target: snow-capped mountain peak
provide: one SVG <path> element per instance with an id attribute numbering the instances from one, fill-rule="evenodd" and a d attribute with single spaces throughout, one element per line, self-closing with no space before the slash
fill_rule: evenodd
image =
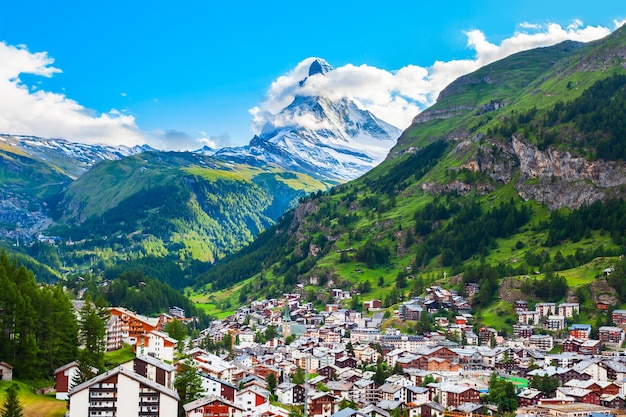
<path id="1" fill-rule="evenodd" d="M 317 74 L 321 74 L 324 75 L 329 72 L 333 70 L 334 68 L 324 60 L 323 59 L 317 58 L 310 64 L 309 69 L 309 77 Z"/>
<path id="2" fill-rule="evenodd" d="M 401 130 L 385 122 L 366 110 L 359 108 L 354 100 L 347 97 L 332 99 L 324 96 L 296 95 L 290 104 L 277 113 L 267 118 L 259 134 L 246 146 L 238 148 L 227 148 L 217 151 L 215 155 L 222 158 L 244 160 L 249 164 L 255 160 L 261 163 L 275 163 L 287 169 L 295 170 L 326 179 L 345 181 L 357 178 L 384 160 L 387 154 L 401 134 Z M 299 82 L 300 87 L 304 85 L 310 77 L 329 74 L 333 69 L 325 60 L 316 58 L 309 65 L 308 76 Z"/>

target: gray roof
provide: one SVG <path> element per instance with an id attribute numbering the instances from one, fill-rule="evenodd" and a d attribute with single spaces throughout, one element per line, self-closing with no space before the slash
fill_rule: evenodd
<path id="1" fill-rule="evenodd" d="M 353 416 L 370 417 L 362 412 L 353 409 L 349 407 L 347 407 L 331 415 L 331 417 L 351 417 Z"/>
<path id="2" fill-rule="evenodd" d="M 398 400 L 399 401 L 387 400 L 382 400 L 375 405 L 378 407 L 387 410 L 391 410 L 395 409 L 399 407 L 403 404 L 403 402 Z"/>
<path id="3" fill-rule="evenodd" d="M 121 374 L 126 376 L 131 379 L 135 380 L 142 384 L 147 386 L 155 391 L 160 392 L 175 399 L 175 400 L 180 401 L 177 391 L 168 388 L 151 380 L 121 366 L 120 366 L 112 370 L 107 371 L 89 380 L 72 388 L 69 393 L 70 396 L 91 386 L 110 378 L 112 376 Z"/>
<path id="4" fill-rule="evenodd" d="M 167 372 L 172 372 L 176 370 L 176 367 L 173 366 L 162 361 L 151 356 L 145 355 L 141 355 L 137 357 L 136 356 L 135 360 L 139 360 L 162 369 Z"/>

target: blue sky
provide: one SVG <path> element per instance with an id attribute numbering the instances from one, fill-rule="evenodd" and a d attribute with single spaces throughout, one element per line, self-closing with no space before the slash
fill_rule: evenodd
<path id="1" fill-rule="evenodd" d="M 293 87 L 309 57 L 322 57 L 341 72 L 321 88 L 328 94 L 350 94 L 383 119 L 406 129 L 411 117 L 433 101 L 438 91 L 457 76 L 515 51 L 571 38 L 585 41 L 603 36 L 626 18 L 626 10 L 616 0 L 576 1 L 408 1 L 271 1 L 267 2 L 167 1 L 66 1 L 0 0 L 0 91 L 5 105 L 0 104 L 0 132 L 58 137 L 79 141 L 130 145 L 145 142 L 162 149 L 193 149 L 208 143 L 215 147 L 246 144 L 269 114 L 276 111 L 298 92 Z"/>

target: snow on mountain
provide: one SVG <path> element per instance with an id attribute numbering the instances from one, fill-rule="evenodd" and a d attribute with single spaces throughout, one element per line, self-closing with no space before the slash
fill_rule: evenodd
<path id="1" fill-rule="evenodd" d="M 353 100 L 346 98 L 335 100 L 320 96 L 296 96 L 288 106 L 275 115 L 265 124 L 260 135 L 254 137 L 248 146 L 234 148 L 224 148 L 214 154 L 221 158 L 250 163 L 275 163 L 287 169 L 300 171 L 323 178 L 345 181 L 357 178 L 384 160 L 388 152 L 395 144 L 402 131 L 385 122 L 366 110 L 361 109 Z M 308 78 L 317 75 L 324 75 L 334 69 L 322 59 L 315 59 L 309 67 L 309 76 L 300 81 L 300 86 L 306 84 Z"/>
<path id="2" fill-rule="evenodd" d="M 124 146 L 95 145 L 72 142 L 62 139 L 43 138 L 31 136 L 0 134 L 0 142 L 18 149 L 31 156 L 61 167 L 71 176 L 77 177 L 99 162 L 105 160 L 114 160 L 154 149 L 147 145 L 130 147 Z"/>

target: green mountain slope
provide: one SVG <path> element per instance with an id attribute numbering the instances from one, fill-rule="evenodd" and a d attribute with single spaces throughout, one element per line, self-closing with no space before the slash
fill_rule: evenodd
<path id="1" fill-rule="evenodd" d="M 380 298 L 388 307 L 412 295 L 419 295 L 428 283 L 437 282 L 460 289 L 465 282 L 478 282 L 482 289 L 474 302 L 480 317 L 503 324 L 503 316 L 513 319 L 507 294 L 497 294 L 500 281 L 511 276 L 525 290 L 510 293 L 533 300 L 566 300 L 563 278 L 583 298 L 600 270 L 615 263 L 623 250 L 626 207 L 620 199 L 626 191 L 626 169 L 618 151 L 598 157 L 604 144 L 624 143 L 621 134 L 626 119 L 604 117 L 622 104 L 624 90 L 619 77 L 625 73 L 626 29 L 620 29 L 604 40 L 588 44 L 567 43 L 517 54 L 458 79 L 442 92 L 437 104 L 416 117 L 413 125 L 405 131 L 385 162 L 359 179 L 308 198 L 243 251 L 224 260 L 199 277 L 196 287 L 202 291 L 232 288 L 227 294 L 236 302 L 277 295 L 303 284 L 307 300 L 328 304 L 330 289 L 359 290 L 361 299 Z M 534 271 L 543 271 L 533 279 L 514 278 L 534 275 Z M 487 315 L 486 305 L 500 312 Z M 591 222 L 596 214 L 606 221 Z M 584 122 L 576 122 L 576 115 L 583 115 Z M 499 297 L 506 302 L 492 305 Z"/>
<path id="2" fill-rule="evenodd" d="M 66 258 L 78 263 L 82 259 L 93 256 L 110 264 L 121 260 L 152 256 L 168 258 L 186 265 L 193 261 L 211 262 L 247 244 L 253 237 L 273 224 L 284 211 L 295 206 L 298 200 L 314 190 L 327 189 L 329 185 L 306 176 L 281 170 L 228 164 L 211 157 L 181 152 L 147 152 L 118 160 L 102 162 L 75 181 L 54 201 L 57 226 L 50 231 L 74 242 Z"/>
<path id="3" fill-rule="evenodd" d="M 23 242 L 25 238 L 42 230 L 49 224 L 45 211 L 45 200 L 59 192 L 72 181 L 70 177 L 57 168 L 44 161 L 33 158 L 17 149 L 0 142 L 0 193 L 2 197 L 0 201 L 0 239 L 4 239 L 17 244 Z"/>

